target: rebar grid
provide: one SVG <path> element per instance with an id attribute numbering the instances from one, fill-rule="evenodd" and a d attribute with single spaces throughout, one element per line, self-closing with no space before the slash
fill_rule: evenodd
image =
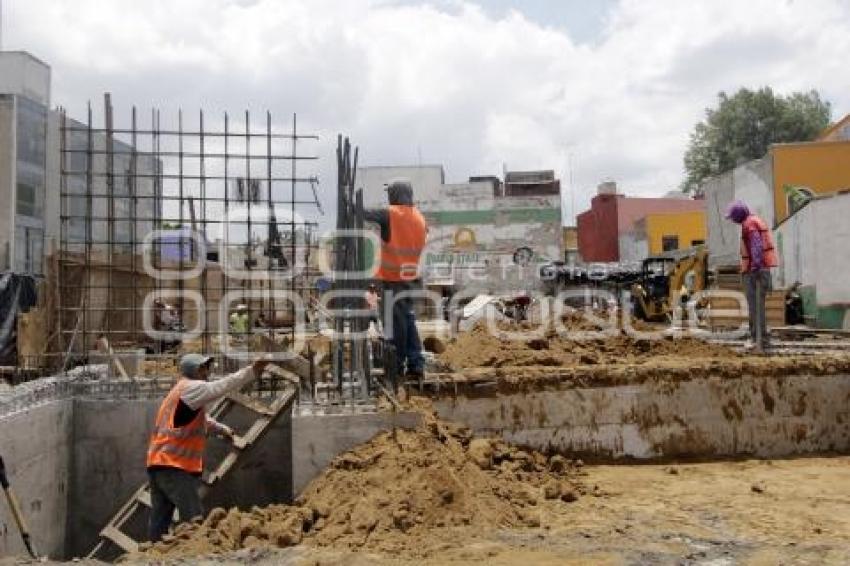
<path id="1" fill-rule="evenodd" d="M 296 327 L 315 288 L 317 242 L 318 178 L 301 170 L 318 158 L 308 151 L 319 137 L 298 132 L 295 114 L 289 129 L 276 126 L 269 111 L 259 128 L 247 110 L 236 124 L 226 112 L 218 125 L 210 128 L 201 109 L 194 124 L 186 127 L 183 112 L 178 110 L 175 122 L 164 128 L 160 110 L 151 110 L 148 127 L 140 126 L 139 112 L 132 107 L 128 127 L 116 127 L 110 95 L 104 95 L 103 126 L 96 128 L 90 103 L 85 124 L 73 120 L 62 110 L 60 120 L 60 238 L 57 287 L 60 298 L 55 332 L 59 339 L 48 354 L 60 371 L 78 363 L 92 363 L 92 352 L 145 350 L 137 375 L 167 375 L 175 371 L 174 361 L 179 353 L 195 351 L 221 355 L 227 369 L 257 351 L 286 351 L 306 329 Z M 248 333 L 233 333 L 228 320 L 237 303 L 247 306 Z"/>

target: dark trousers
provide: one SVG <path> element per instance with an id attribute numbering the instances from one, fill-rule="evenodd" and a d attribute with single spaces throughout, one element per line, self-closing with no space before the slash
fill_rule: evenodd
<path id="1" fill-rule="evenodd" d="M 396 299 L 387 293 L 386 298 L 392 300 L 392 323 L 391 328 L 384 322 L 384 331 L 390 333 L 390 337 L 395 348 L 399 374 L 404 374 L 405 368 L 408 373 L 422 373 L 424 366 L 421 343 L 416 326 L 416 321 L 411 298 Z"/>
<path id="2" fill-rule="evenodd" d="M 155 542 L 161 540 L 162 536 L 167 533 L 172 521 L 175 508 L 179 511 L 180 520 L 185 522 L 203 516 L 203 509 L 200 498 L 199 491 L 201 481 L 199 477 L 178 469 L 162 468 L 148 470 L 151 499 L 151 511 L 148 534 L 151 541 Z"/>
<path id="3" fill-rule="evenodd" d="M 751 338 L 757 347 L 763 347 L 769 345 L 768 331 L 766 323 L 766 297 L 767 293 L 771 288 L 771 279 L 769 270 L 762 270 L 757 272 L 744 273 L 743 277 L 748 305 L 749 323 L 749 329 Z M 761 342 L 757 343 L 758 338 L 757 333 L 758 328 L 761 330 Z"/>

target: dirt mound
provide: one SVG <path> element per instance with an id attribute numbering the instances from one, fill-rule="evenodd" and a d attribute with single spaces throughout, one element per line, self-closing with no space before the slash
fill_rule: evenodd
<path id="1" fill-rule="evenodd" d="M 673 357 L 689 359 L 726 359 L 737 358 L 741 355 L 725 346 L 711 344 L 692 338 L 676 338 L 648 339 L 636 338 L 618 333 L 605 337 L 579 337 L 561 336 L 552 331 L 539 338 L 515 339 L 507 332 L 492 333 L 483 325 L 478 325 L 470 331 L 461 335 L 446 345 L 446 350 L 438 357 L 441 363 L 455 370 L 478 367 L 553 366 L 557 367 L 583 365 L 638 363 L 653 358 Z"/>
<path id="2" fill-rule="evenodd" d="M 398 430 L 377 435 L 373 440 L 336 458 L 326 471 L 309 485 L 294 506 L 276 505 L 246 511 L 214 509 L 202 522 L 180 526 L 162 542 L 144 548 L 144 558 L 191 556 L 262 546 L 285 547 L 303 542 L 312 545 L 371 549 L 411 556 L 428 556 L 445 543 L 446 529 L 465 528 L 540 527 L 543 505 L 567 505 L 583 493 L 578 466 L 558 455 L 550 457 L 512 447 L 499 440 L 473 439 L 468 429 L 448 425 L 427 414 L 423 426 L 415 431 Z"/>

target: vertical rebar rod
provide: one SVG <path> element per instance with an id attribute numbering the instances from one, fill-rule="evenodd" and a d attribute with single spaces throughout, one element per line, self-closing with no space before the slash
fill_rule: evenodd
<path id="1" fill-rule="evenodd" d="M 199 114 L 199 152 L 201 156 L 199 165 L 201 214 L 201 233 L 194 236 L 203 240 L 202 250 L 206 253 L 207 237 L 207 223 L 206 156 L 204 111 L 200 109 Z M 208 353 L 212 351 L 211 339 L 209 329 L 209 322 L 210 314 L 209 309 L 207 256 L 197 258 L 202 261 L 204 267 L 200 275 L 200 291 L 203 304 L 197 306 L 199 313 L 203 311 L 202 341 L 204 353 Z"/>
<path id="2" fill-rule="evenodd" d="M 292 121 L 292 141 L 291 162 L 291 171 L 290 216 L 290 268 L 294 270 L 296 263 L 296 230 L 295 221 L 296 217 L 295 210 L 295 203 L 297 199 L 296 190 L 296 180 L 297 171 L 296 167 L 297 163 L 297 114 L 293 112 Z M 293 304 L 292 344 L 294 343 L 295 327 L 294 322 L 296 318 Z M 296 282 L 293 272 L 293 276 L 290 280 L 289 290 L 294 291 Z"/>
<path id="3" fill-rule="evenodd" d="M 139 303 L 138 290 L 139 274 L 137 270 L 137 242 L 138 238 L 137 229 L 138 216 L 137 181 L 138 166 L 137 159 L 137 111 L 134 105 L 131 111 L 131 152 L 128 184 L 130 192 L 130 251 L 131 267 L 130 276 L 132 288 L 132 303 L 133 307 L 132 316 L 132 340 L 137 342 L 139 325 L 138 314 Z"/>
<path id="4" fill-rule="evenodd" d="M 106 260 L 107 266 L 107 281 L 106 308 L 102 313 L 103 319 L 101 325 L 107 338 L 111 329 L 112 308 L 114 304 L 113 276 L 115 231 L 114 168 L 113 117 L 110 93 L 104 93 L 104 111 L 106 134 L 104 142 L 106 153 L 105 157 L 107 202 L 107 228 L 108 238 Z"/>
<path id="5" fill-rule="evenodd" d="M 90 304 L 91 272 L 92 247 L 93 243 L 93 189 L 92 185 L 93 181 L 93 148 L 92 115 L 91 102 L 87 107 L 87 124 L 86 135 L 87 139 L 86 168 L 86 207 L 87 211 L 86 226 L 86 235 L 84 263 L 82 270 L 82 275 L 85 281 L 82 292 L 83 296 L 81 303 L 83 309 L 82 339 L 83 349 L 87 356 L 89 346 L 88 325 L 88 309 L 83 307 Z"/>
<path id="6" fill-rule="evenodd" d="M 272 259 L 277 258 L 278 263 L 277 268 L 281 269 L 280 251 L 279 232 L 276 223 L 277 218 L 274 212 L 272 180 L 272 138 L 271 115 L 267 110 L 266 117 L 266 129 L 267 201 L 267 267 L 266 276 L 268 288 L 268 300 L 266 312 L 267 332 L 270 342 L 274 341 L 275 312 L 274 289 L 276 278 L 272 276 Z M 272 246 L 276 246 L 274 252 Z"/>
<path id="7" fill-rule="evenodd" d="M 185 269 L 184 246 L 184 235 L 186 232 L 184 225 L 184 151 L 183 128 L 183 118 L 182 109 L 178 109 L 178 196 L 179 194 L 178 203 L 179 207 L 178 220 L 178 234 L 177 238 L 178 246 L 178 270 L 181 275 L 177 282 L 178 292 L 178 303 L 177 310 L 181 320 L 185 321 L 185 304 L 184 299 L 185 285 L 185 281 L 182 275 Z M 194 241 L 190 239 L 189 248 L 191 251 Z"/>
<path id="8" fill-rule="evenodd" d="M 229 295 L 229 278 L 227 274 L 228 269 L 221 268 L 223 264 L 229 264 L 231 260 L 230 249 L 229 194 L 229 187 L 230 183 L 229 172 L 229 117 L 227 112 L 224 113 L 224 146 L 223 150 L 224 160 L 223 172 L 224 180 L 224 222 L 222 238 L 224 245 L 223 250 L 224 254 L 219 250 L 220 255 L 219 259 L 222 285 L 223 290 L 220 296 L 220 300 Z M 219 328 L 219 338 L 222 342 L 218 347 L 224 351 L 229 352 L 230 347 L 229 322 L 229 317 L 225 316 L 223 321 L 219 321 L 219 325 L 224 325 L 224 328 Z"/>
<path id="9" fill-rule="evenodd" d="M 67 162 L 67 117 L 65 109 L 61 107 L 60 112 L 60 227 L 59 260 L 55 274 L 57 286 L 57 306 L 59 310 L 56 314 L 56 321 L 57 351 L 62 352 L 65 348 L 64 332 L 63 334 L 65 307 L 64 295 L 59 288 L 59 283 L 63 280 L 61 271 L 64 271 L 68 255 L 69 221 L 68 191 Z M 64 370 L 63 366 L 60 371 Z"/>
<path id="10" fill-rule="evenodd" d="M 244 162 L 245 166 L 245 178 L 244 185 L 247 196 L 247 248 L 246 261 L 243 267 L 248 271 L 252 271 L 255 264 L 252 235 L 252 216 L 251 212 L 253 197 L 253 190 L 250 163 L 250 118 L 249 111 L 245 109 L 245 128 L 244 132 L 245 140 Z M 252 282 L 252 274 L 247 274 L 250 276 L 243 280 L 243 290 L 247 284 L 247 294 L 249 297 L 253 287 Z M 252 310 L 252 302 L 243 297 L 244 303 L 248 308 L 248 312 L 249 326 L 253 315 Z"/>

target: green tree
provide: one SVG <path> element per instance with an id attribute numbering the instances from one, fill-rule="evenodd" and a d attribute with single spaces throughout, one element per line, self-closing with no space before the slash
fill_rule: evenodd
<path id="1" fill-rule="evenodd" d="M 697 124 L 691 134 L 688 148 L 684 156 L 686 176 L 681 187 L 684 192 L 691 192 L 705 179 L 727 171 L 746 161 L 763 157 L 772 143 L 806 141 L 812 140 L 830 123 L 831 103 L 822 99 L 815 89 L 807 93 L 799 92 L 787 96 L 777 95 L 768 86 L 755 91 L 743 88 L 730 97 L 724 92 L 719 92 L 717 109 L 706 108 L 706 118 Z"/>

